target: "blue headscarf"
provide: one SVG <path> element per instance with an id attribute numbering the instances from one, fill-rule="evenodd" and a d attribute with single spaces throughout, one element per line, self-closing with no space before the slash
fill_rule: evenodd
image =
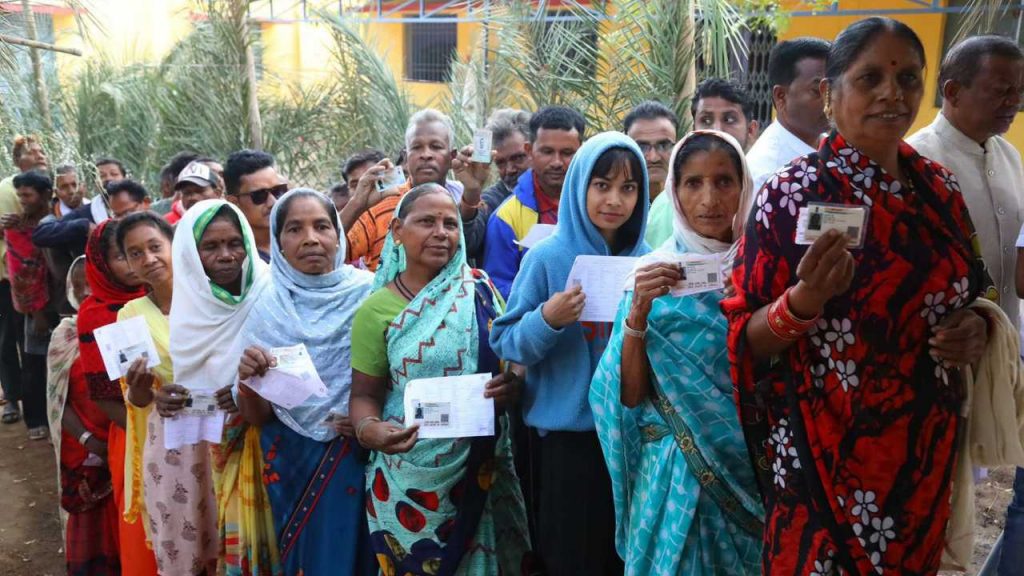
<path id="1" fill-rule="evenodd" d="M 649 251 L 644 239 L 649 193 L 647 170 L 643 154 L 635 142 L 624 134 L 612 131 L 600 133 L 587 140 L 575 154 L 568 168 L 559 205 L 558 224 L 553 235 L 544 241 L 561 247 L 564 251 L 573 253 L 573 258 L 578 254 L 624 256 L 639 256 Z M 618 232 L 636 240 L 623 244 L 629 247 L 619 254 L 612 254 L 609 246 L 587 213 L 587 192 L 594 167 L 601 155 L 613 148 L 624 148 L 639 157 L 642 175 L 632 175 L 641 185 L 636 207 L 630 217 Z"/>
<path id="2" fill-rule="evenodd" d="M 278 217 L 282 207 L 289 205 L 292 197 L 315 197 L 326 201 L 322 194 L 314 190 L 299 188 L 290 191 L 277 202 L 271 212 L 271 286 L 258 301 L 248 318 L 243 330 L 243 339 L 247 345 L 258 345 L 265 348 L 305 344 L 318 373 L 328 389 L 327 397 L 312 396 L 301 405 L 288 410 L 274 404 L 274 411 L 280 421 L 299 434 L 320 441 L 329 441 L 338 435 L 333 428 L 322 425 L 331 412 L 347 415 L 351 385 L 350 346 L 351 323 L 358 308 L 371 292 L 373 275 L 343 263 L 348 249 L 336 210 L 329 210 L 339 237 L 333 271 L 320 275 L 308 275 L 298 271 L 288 263 L 280 249 Z"/>

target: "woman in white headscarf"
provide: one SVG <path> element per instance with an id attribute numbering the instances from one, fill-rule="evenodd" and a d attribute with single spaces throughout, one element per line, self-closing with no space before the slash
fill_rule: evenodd
<path id="1" fill-rule="evenodd" d="M 717 255 L 728 270 L 751 202 L 752 185 L 741 147 L 730 135 L 713 131 L 696 131 L 679 142 L 673 152 L 665 193 L 670 194 L 674 213 L 674 236 L 656 251 L 641 258 L 623 300 L 613 334 L 592 382 L 590 400 L 601 445 L 612 478 L 617 520 L 616 547 L 626 564 L 626 574 L 759 574 L 763 510 L 734 402 L 726 346 L 727 321 L 718 309 L 723 290 L 674 297 L 669 290 L 684 277 L 679 257 L 690 255 Z"/>

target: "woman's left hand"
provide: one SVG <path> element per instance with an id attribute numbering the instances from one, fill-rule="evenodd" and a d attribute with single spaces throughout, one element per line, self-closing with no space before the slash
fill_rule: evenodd
<path id="1" fill-rule="evenodd" d="M 166 384 L 155 392 L 156 407 L 159 414 L 163 417 L 168 418 L 173 417 L 185 407 L 186 401 L 189 394 L 188 390 L 182 386 L 175 384 Z"/>
<path id="2" fill-rule="evenodd" d="M 355 438 L 355 431 L 349 415 L 333 414 L 330 422 L 336 432 L 343 436 L 351 438 Z"/>
<path id="3" fill-rule="evenodd" d="M 484 398 L 493 398 L 495 402 L 495 406 L 498 411 L 502 411 L 509 407 L 514 405 L 518 400 L 521 386 L 520 379 L 517 375 L 511 372 L 505 372 L 493 378 L 485 385 Z"/>
<path id="4" fill-rule="evenodd" d="M 933 355 L 947 365 L 958 367 L 975 363 L 980 360 L 985 350 L 988 340 L 988 328 L 986 320 L 977 313 L 969 309 L 961 309 L 951 314 L 932 329 L 933 335 L 929 340 Z"/>
<path id="5" fill-rule="evenodd" d="M 232 387 L 229 385 L 220 389 L 215 392 L 215 397 L 219 409 L 229 414 L 232 414 L 238 412 L 238 408 L 234 400 L 232 393 Z"/>

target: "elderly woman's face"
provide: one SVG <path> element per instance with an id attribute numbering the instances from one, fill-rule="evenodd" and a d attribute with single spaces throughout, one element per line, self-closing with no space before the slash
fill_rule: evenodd
<path id="1" fill-rule="evenodd" d="M 240 295 L 242 268 L 246 255 L 245 243 L 241 231 L 236 223 L 225 217 L 215 217 L 207 226 L 198 243 L 198 253 L 206 274 L 212 281 L 233 294 Z"/>
<path id="2" fill-rule="evenodd" d="M 403 220 L 393 220 L 392 225 L 392 233 L 395 240 L 405 246 L 406 256 L 410 262 L 415 262 L 433 271 L 440 271 L 454 256 L 458 248 L 461 237 L 459 225 L 459 213 L 451 196 L 440 190 L 423 195 L 416 199 L 409 212 Z"/>
<path id="3" fill-rule="evenodd" d="M 320 275 L 334 271 L 335 260 L 339 247 L 339 237 L 331 215 L 326 212 L 322 203 L 311 197 L 295 197 L 289 204 L 286 217 L 278 237 L 282 253 L 289 264 L 302 273 L 312 275 Z"/>
<path id="4" fill-rule="evenodd" d="M 694 152 L 680 167 L 679 180 L 675 184 L 675 192 L 684 215 L 692 228 L 702 236 L 732 243 L 732 223 L 739 206 L 742 184 L 734 162 L 727 151 L 718 148 L 713 150 Z"/>
<path id="5" fill-rule="evenodd" d="M 840 133 L 856 146 L 891 145 L 900 141 L 914 122 L 923 94 L 923 60 L 910 42 L 890 32 L 883 32 L 872 40 L 832 88 L 832 105 L 834 121 Z"/>

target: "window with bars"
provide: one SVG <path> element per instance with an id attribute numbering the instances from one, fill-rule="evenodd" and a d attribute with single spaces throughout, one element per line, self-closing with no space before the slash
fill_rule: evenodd
<path id="1" fill-rule="evenodd" d="M 405 23 L 405 78 L 412 81 L 433 82 L 440 83 L 449 81 L 452 64 L 457 48 L 458 24 L 453 22 L 439 22 L 417 21 Z"/>
<path id="2" fill-rule="evenodd" d="M 753 116 L 763 128 L 771 122 L 773 105 L 772 98 L 772 86 L 768 79 L 768 61 L 770 52 L 778 40 L 772 28 L 760 27 L 752 29 L 746 33 L 747 56 L 745 65 L 739 67 L 742 75 L 742 81 L 747 91 L 754 108 Z"/>

